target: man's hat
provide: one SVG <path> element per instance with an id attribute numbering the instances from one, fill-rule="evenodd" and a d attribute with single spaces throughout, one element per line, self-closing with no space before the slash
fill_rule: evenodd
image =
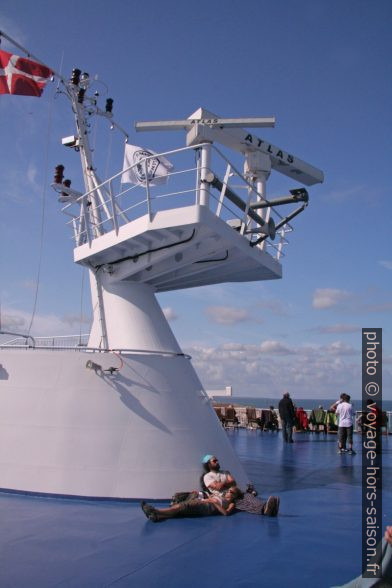
<path id="1" fill-rule="evenodd" d="M 207 454 L 203 456 L 202 461 L 203 464 L 207 464 L 213 456 L 214 455 L 208 454 Z"/>

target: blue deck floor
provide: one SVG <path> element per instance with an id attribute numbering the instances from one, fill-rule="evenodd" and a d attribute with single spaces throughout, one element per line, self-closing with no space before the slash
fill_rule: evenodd
<path id="1" fill-rule="evenodd" d="M 279 434 L 254 431 L 237 430 L 227 432 L 237 453 L 261 495 L 280 494 L 281 510 L 277 519 L 241 513 L 228 517 L 210 517 L 198 519 L 175 519 L 155 524 L 147 520 L 137 504 L 37 498 L 10 494 L 0 494 L 0 588 L 42 588 L 53 587 L 86 588 L 117 587 L 152 588 L 223 587 L 322 588 L 344 583 L 361 572 L 361 469 L 360 438 L 354 439 L 359 453 L 354 456 L 336 454 L 336 435 L 296 434 L 294 445 L 284 445 Z M 383 437 L 383 526 L 392 521 L 391 483 L 392 439 Z"/>

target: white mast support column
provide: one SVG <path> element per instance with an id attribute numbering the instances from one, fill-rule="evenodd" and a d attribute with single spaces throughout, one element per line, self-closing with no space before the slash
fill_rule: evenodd
<path id="1" fill-rule="evenodd" d="M 108 348 L 113 349 L 135 350 L 181 354 L 182 352 L 156 299 L 153 287 L 147 284 L 138 283 L 127 281 L 109 282 L 108 275 L 101 267 L 95 276 L 101 289 L 103 308 L 111 309 L 109 313 L 104 313 Z M 99 347 L 102 329 L 97 323 L 101 318 L 94 313 L 94 319 L 89 342 L 89 347 Z"/>
<path id="2" fill-rule="evenodd" d="M 201 147 L 201 157 L 200 162 L 201 168 L 200 179 L 199 202 L 200 205 L 209 206 L 209 185 L 206 181 L 206 177 L 210 170 L 211 160 L 211 144 L 207 143 Z"/>
<path id="3" fill-rule="evenodd" d="M 90 276 L 90 284 L 93 312 L 93 324 L 90 333 L 89 342 L 89 346 L 102 349 L 108 350 L 109 348 L 106 323 L 106 317 L 105 308 L 103 300 L 103 293 L 101 281 L 99 274 L 91 269 L 89 270 Z M 94 340 L 94 344 L 90 345 L 90 340 Z"/>

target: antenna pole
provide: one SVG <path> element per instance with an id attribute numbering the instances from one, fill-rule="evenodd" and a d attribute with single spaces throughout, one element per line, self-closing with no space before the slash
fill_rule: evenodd
<path id="1" fill-rule="evenodd" d="M 68 93 L 72 102 L 78 136 L 81 162 L 86 191 L 90 193 L 87 199 L 87 204 L 89 208 L 88 215 L 96 237 L 103 234 L 101 223 L 101 215 L 99 207 L 99 196 L 96 189 L 100 182 L 98 180 L 95 174 L 92 158 L 92 154 L 88 134 L 88 126 L 86 121 L 84 103 L 84 95 L 89 85 L 89 76 L 83 73 L 80 82 L 78 76 L 74 79 L 75 69 L 71 81 L 67 83 L 67 87 Z M 100 272 L 95 272 L 90 268 L 90 282 L 93 310 L 97 308 L 98 316 L 98 322 L 101 335 L 100 340 L 104 349 L 108 350 L 108 341 L 106 325 L 106 318 L 105 307 L 102 294 L 102 281 Z M 80 98 L 82 91 L 82 101 Z"/>
<path id="2" fill-rule="evenodd" d="M 84 114 L 83 105 L 78 103 L 77 96 L 75 91 L 70 90 L 71 99 L 73 104 L 78 135 L 81 161 L 85 186 L 87 192 L 91 191 L 89 198 L 91 203 L 90 208 L 90 217 L 93 228 L 97 236 L 102 234 L 101 223 L 101 217 L 98 205 L 97 196 L 95 192 L 95 188 L 99 183 L 95 177 L 91 151 L 88 135 L 88 130 Z"/>

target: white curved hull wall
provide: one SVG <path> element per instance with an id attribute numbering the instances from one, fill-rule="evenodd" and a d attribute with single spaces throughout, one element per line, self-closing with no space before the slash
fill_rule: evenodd
<path id="1" fill-rule="evenodd" d="M 124 356 L 124 365 L 119 373 L 99 375 L 85 367 L 88 358 L 106 368 L 120 365 L 115 355 L 57 351 L 20 351 L 8 350 L 1 353 L 0 394 L 0 487 L 15 490 L 96 497 L 125 498 L 169 498 L 174 492 L 198 488 L 201 471 L 201 456 L 206 453 L 217 454 L 223 466 L 233 472 L 240 486 L 244 487 L 248 479 L 202 388 L 190 361 L 184 358 L 144 355 Z"/>

